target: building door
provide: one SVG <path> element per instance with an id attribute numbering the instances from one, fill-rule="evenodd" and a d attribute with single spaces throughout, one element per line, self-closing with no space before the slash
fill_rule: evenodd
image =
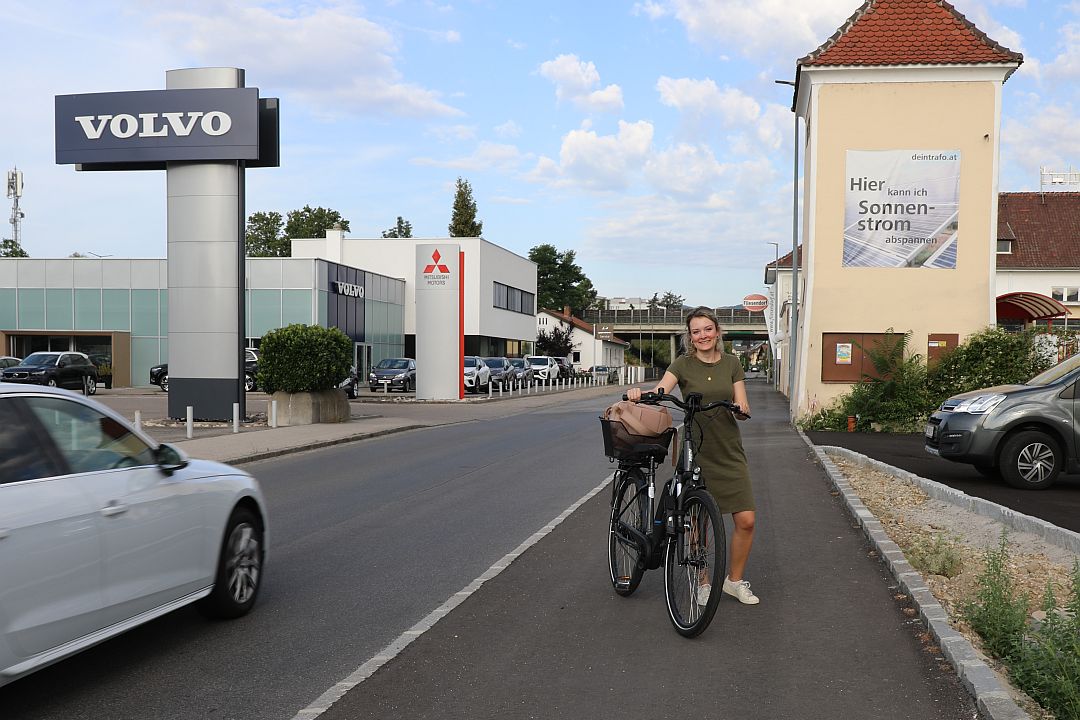
<path id="1" fill-rule="evenodd" d="M 357 373 L 362 383 L 366 383 L 372 368 L 372 345 L 367 343 L 354 343 L 354 364 L 357 370 Z"/>

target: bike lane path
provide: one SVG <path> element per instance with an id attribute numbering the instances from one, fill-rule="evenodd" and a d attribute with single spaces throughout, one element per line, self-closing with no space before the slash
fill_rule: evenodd
<path id="1" fill-rule="evenodd" d="M 662 569 L 648 572 L 634 596 L 620 599 L 611 589 L 606 567 L 606 527 L 610 490 L 604 488 L 502 571 L 317 717 L 327 720 L 358 720 L 362 718 L 601 718 L 736 717 L 748 720 L 907 717 L 949 720 L 978 717 L 974 703 L 943 656 L 927 641 L 918 619 L 906 612 L 909 607 L 841 504 L 803 441 L 787 423 L 785 399 L 761 385 L 750 384 L 755 419 L 741 425 L 751 467 L 758 513 L 757 530 L 747 575 L 762 603 L 745 607 L 726 595 L 709 630 L 692 641 L 676 635 L 665 613 Z"/>

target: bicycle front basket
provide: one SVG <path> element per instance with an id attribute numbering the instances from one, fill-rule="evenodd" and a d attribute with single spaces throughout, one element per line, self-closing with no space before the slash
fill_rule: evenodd
<path id="1" fill-rule="evenodd" d="M 622 422 L 606 419 L 601 416 L 600 420 L 602 428 L 605 455 L 613 459 L 642 460 L 651 455 L 661 460 L 665 457 L 675 429 L 669 429 L 659 435 L 649 436 L 636 435 L 628 431 Z M 662 447 L 663 451 L 655 450 L 645 453 L 635 451 L 635 446 L 646 445 Z"/>

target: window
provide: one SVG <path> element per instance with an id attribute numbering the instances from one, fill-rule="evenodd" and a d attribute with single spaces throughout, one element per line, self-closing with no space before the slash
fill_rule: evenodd
<path id="1" fill-rule="evenodd" d="M 1006 240 L 999 239 L 997 242 L 997 254 L 1012 254 L 1012 240 Z"/>
<path id="2" fill-rule="evenodd" d="M 1080 303 L 1080 287 L 1053 287 L 1051 291 L 1051 296 L 1053 299 L 1063 303 L 1074 304 Z"/>
<path id="3" fill-rule="evenodd" d="M 515 312 L 532 315 L 534 314 L 534 294 L 496 282 L 493 283 L 493 306 Z"/>
<path id="4" fill-rule="evenodd" d="M 26 423 L 16 406 L 17 401 L 13 399 L 1 399 L 0 404 L 0 484 L 17 482 L 55 476 L 59 473 L 50 456 L 41 445 L 34 433 L 34 428 Z"/>
<path id="5" fill-rule="evenodd" d="M 119 422 L 81 403 L 60 398 L 33 397 L 25 399 L 27 404 L 45 428 L 68 463 L 72 473 L 82 473 L 154 464 L 153 450 Z"/>

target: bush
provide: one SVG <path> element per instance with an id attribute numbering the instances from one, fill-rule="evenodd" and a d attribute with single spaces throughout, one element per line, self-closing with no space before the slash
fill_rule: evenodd
<path id="1" fill-rule="evenodd" d="M 273 330 L 264 335 L 260 344 L 260 355 L 257 382 L 268 393 L 276 391 L 293 392 L 314 392 L 336 388 L 341 381 L 348 376 L 351 365 L 353 342 L 339 329 L 310 325 L 294 324 L 283 328 Z"/>
<path id="2" fill-rule="evenodd" d="M 931 411 L 952 395 L 993 386 L 1022 383 L 1054 365 L 1054 357 L 1041 348 L 1035 332 L 1010 333 L 998 328 L 990 327 L 969 336 L 964 343 L 945 355 L 929 370 L 927 379 Z"/>

